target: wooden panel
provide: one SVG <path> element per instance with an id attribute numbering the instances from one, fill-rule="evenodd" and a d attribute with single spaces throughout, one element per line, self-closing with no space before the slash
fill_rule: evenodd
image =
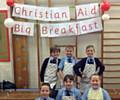
<path id="1" fill-rule="evenodd" d="M 104 57 L 110 57 L 111 59 L 111 57 L 115 58 L 116 57 L 120 57 L 119 53 L 104 53 Z M 114 62 L 114 61 L 113 60 L 113 62 Z M 117 61 L 116 60 L 116 62 L 117 62 Z"/>
<path id="2" fill-rule="evenodd" d="M 105 66 L 105 69 L 108 70 L 120 70 L 120 66 L 119 68 L 120 64 L 119 66 Z"/>
<path id="3" fill-rule="evenodd" d="M 111 31 L 116 32 L 120 32 L 120 20 L 110 20 L 108 21 L 104 21 L 104 31 L 107 32 L 108 31 L 109 32 L 113 32 Z"/>
<path id="4" fill-rule="evenodd" d="M 28 57 L 27 42 L 27 37 L 21 36 L 13 36 L 13 49 L 14 63 L 14 70 L 15 82 L 17 86 L 17 88 L 28 88 L 29 83 L 27 82 L 29 81 L 28 78 L 29 80 L 28 75 Z"/>
<path id="5" fill-rule="evenodd" d="M 111 18 L 120 18 L 120 13 L 118 13 L 120 10 L 120 5 L 118 5 L 114 6 L 116 5 L 112 6 L 110 10 L 109 9 L 109 14 Z"/>
<path id="6" fill-rule="evenodd" d="M 120 72 L 111 72 L 113 73 L 109 72 L 104 72 L 104 75 L 102 76 L 108 76 L 115 77 L 120 76 Z"/>
<path id="7" fill-rule="evenodd" d="M 30 91 L 31 92 L 25 91 L 14 91 L 10 92 L 2 92 L 0 95 L 0 100 L 36 100 L 34 99 L 40 95 L 39 92 L 40 91 L 32 91 L 34 92 Z"/>
<path id="8" fill-rule="evenodd" d="M 105 78 L 104 76 L 103 81 L 105 83 L 120 83 L 120 77 L 118 78 L 112 77 L 114 78 L 111 77 L 109 78 Z"/>
<path id="9" fill-rule="evenodd" d="M 103 63 L 104 61 L 104 64 L 120 64 L 120 59 L 115 59 L 111 58 L 113 59 L 104 59 Z M 114 68 L 114 67 L 113 66 L 113 68 Z"/>
<path id="10" fill-rule="evenodd" d="M 103 84 L 103 87 L 106 89 L 118 89 L 119 86 L 120 88 L 120 84 Z"/>
<path id="11" fill-rule="evenodd" d="M 108 0 L 112 3 L 120 3 L 120 0 Z"/>
<path id="12" fill-rule="evenodd" d="M 115 47 L 111 46 L 106 46 L 105 48 L 104 46 L 104 51 L 120 51 L 120 46 L 113 46 Z"/>
<path id="13" fill-rule="evenodd" d="M 88 3 L 95 3 L 95 2 L 99 3 L 101 1 L 99 0 L 76 0 L 77 4 L 81 4 Z"/>
<path id="14" fill-rule="evenodd" d="M 26 1 L 24 0 L 14 0 L 15 3 L 24 3 Z"/>
<path id="15" fill-rule="evenodd" d="M 110 44 L 111 45 L 119 45 L 120 43 L 120 37 L 119 39 L 115 38 L 114 39 L 106 40 L 104 40 L 104 45 Z"/>
<path id="16" fill-rule="evenodd" d="M 105 33 L 104 31 L 104 38 L 119 38 L 120 37 L 120 33 L 119 32 L 117 33 L 112 33 L 114 32 L 110 33 Z"/>

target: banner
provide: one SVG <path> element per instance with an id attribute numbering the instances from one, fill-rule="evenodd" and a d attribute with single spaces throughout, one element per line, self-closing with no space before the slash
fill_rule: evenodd
<path id="1" fill-rule="evenodd" d="M 81 31 L 80 34 L 91 33 L 92 32 L 101 31 L 102 29 L 102 22 L 100 17 L 95 18 L 89 19 L 82 21 L 79 22 L 80 27 L 79 27 Z"/>
<path id="2" fill-rule="evenodd" d="M 96 17 L 98 18 L 94 18 L 80 21 L 72 22 L 61 23 L 57 23 L 53 24 L 54 23 L 50 24 L 52 23 L 46 23 L 40 24 L 40 29 L 41 37 L 54 37 L 65 36 L 78 35 L 88 33 L 99 31 L 103 30 L 102 29 L 102 22 L 100 17 Z"/>
<path id="3" fill-rule="evenodd" d="M 90 4 L 77 5 L 76 8 L 76 18 L 79 19 L 83 19 L 79 21 L 70 22 L 48 23 L 41 23 L 40 25 L 40 29 L 41 37 L 53 37 L 66 36 L 77 35 L 89 33 L 99 31 L 103 30 L 102 29 L 102 24 L 99 11 L 99 4 L 97 3 L 92 3 Z M 12 15 L 16 17 L 24 18 L 29 19 L 35 20 L 48 21 L 52 22 L 53 21 L 66 21 L 70 20 L 70 14 L 69 7 L 41 7 L 29 5 L 19 4 L 16 3 L 14 7 L 13 6 L 13 11 Z M 17 23 L 14 28 L 14 34 L 22 35 L 26 35 L 33 36 L 34 28 L 33 24 L 31 23 L 23 23 L 17 22 Z"/>
<path id="4" fill-rule="evenodd" d="M 23 22 L 15 21 L 15 26 L 13 28 L 13 34 L 20 35 L 33 36 L 34 34 L 34 23 L 27 22 Z"/>
<path id="5" fill-rule="evenodd" d="M 35 20 L 48 21 L 66 21 L 70 20 L 70 14 L 69 7 L 41 7 L 28 5 L 20 4 L 16 4 L 16 2 L 14 8 L 13 6 L 13 11 L 12 16 L 17 17 L 29 19 Z"/>
<path id="6" fill-rule="evenodd" d="M 99 15 L 99 7 L 98 3 L 92 3 L 90 4 L 85 4 L 76 6 L 76 18 L 79 19 L 84 19 L 89 18 L 98 17 Z"/>
<path id="7" fill-rule="evenodd" d="M 41 33 L 41 37 L 53 37 L 64 36 L 77 35 L 79 31 L 78 26 L 79 25 L 75 22 L 68 22 L 64 23 L 54 23 L 56 24 L 50 23 L 46 23 L 40 24 L 40 28 L 41 32 L 39 33 Z"/>

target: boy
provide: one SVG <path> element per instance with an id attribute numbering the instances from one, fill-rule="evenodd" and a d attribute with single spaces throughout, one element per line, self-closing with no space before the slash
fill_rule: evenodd
<path id="1" fill-rule="evenodd" d="M 53 48 L 50 48 L 50 57 L 46 58 L 43 63 L 41 67 L 40 78 L 41 78 L 41 82 L 48 82 L 53 90 L 54 89 L 55 89 L 56 84 L 57 80 L 57 71 L 58 65 L 60 61 L 60 59 L 58 58 L 60 51 L 60 49 L 55 47 L 51 47 Z"/>
<path id="2" fill-rule="evenodd" d="M 105 69 L 104 65 L 100 62 L 98 58 L 94 57 L 95 50 L 93 45 L 89 45 L 86 47 L 86 51 L 87 57 L 81 59 L 74 67 L 74 71 L 77 76 L 78 76 L 77 85 L 80 85 L 81 92 L 83 92 L 85 88 L 89 86 L 90 84 L 89 85 L 90 77 L 91 75 L 95 73 L 96 73 L 101 76 L 102 76 L 103 73 Z"/>
<path id="3" fill-rule="evenodd" d="M 41 85 L 40 94 L 41 96 L 36 98 L 35 100 L 55 100 L 49 97 L 50 93 L 50 84 L 48 83 L 44 83 Z"/>
<path id="4" fill-rule="evenodd" d="M 93 74 L 90 79 L 91 87 L 90 88 L 85 90 L 82 97 L 82 100 L 111 100 L 111 99 L 107 91 L 104 89 L 100 87 L 101 80 L 99 75 L 97 74 Z"/>
<path id="5" fill-rule="evenodd" d="M 74 75 L 73 66 L 75 65 L 76 61 L 75 57 L 73 57 L 74 48 L 71 46 L 67 46 L 65 49 L 65 56 L 62 58 L 58 67 L 59 72 L 59 76 L 62 82 L 63 80 L 65 75 L 68 74 Z"/>
<path id="6" fill-rule="evenodd" d="M 59 90 L 56 100 L 81 100 L 80 90 L 74 87 L 74 76 L 72 75 L 67 75 L 64 77 L 63 84 L 64 82 L 64 87 Z"/>

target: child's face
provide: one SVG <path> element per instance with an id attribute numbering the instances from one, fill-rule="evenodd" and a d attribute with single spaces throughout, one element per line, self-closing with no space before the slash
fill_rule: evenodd
<path id="1" fill-rule="evenodd" d="M 90 47 L 91 48 L 87 48 L 86 51 L 87 56 L 92 57 L 93 56 L 95 52 L 94 48 Z"/>
<path id="2" fill-rule="evenodd" d="M 59 51 L 55 51 L 51 53 L 51 56 L 57 58 L 59 56 L 60 52 Z"/>
<path id="3" fill-rule="evenodd" d="M 92 86 L 93 89 L 98 89 L 100 86 L 100 77 L 96 75 L 94 77 L 94 74 L 91 78 L 90 82 Z"/>
<path id="4" fill-rule="evenodd" d="M 50 90 L 48 86 L 42 86 L 40 92 L 41 96 L 44 97 L 48 97 L 50 93 Z"/>
<path id="5" fill-rule="evenodd" d="M 65 51 L 66 56 L 72 56 L 73 54 L 73 48 L 66 48 Z"/>
<path id="6" fill-rule="evenodd" d="M 73 81 L 69 79 L 66 81 L 64 81 L 64 85 L 67 89 L 71 89 L 73 86 Z"/>

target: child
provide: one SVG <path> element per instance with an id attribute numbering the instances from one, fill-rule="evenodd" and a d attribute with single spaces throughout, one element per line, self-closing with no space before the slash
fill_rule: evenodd
<path id="1" fill-rule="evenodd" d="M 62 82 L 64 78 L 64 77 L 66 74 L 70 74 L 74 75 L 73 71 L 74 73 L 73 68 L 74 64 L 75 66 L 76 61 L 75 57 L 73 57 L 74 48 L 71 46 L 67 46 L 65 49 L 65 53 L 66 55 L 62 58 L 60 63 L 58 67 L 59 72 L 59 76 Z"/>
<path id="2" fill-rule="evenodd" d="M 82 97 L 82 100 L 111 100 L 111 99 L 107 91 L 104 89 L 100 87 L 101 80 L 99 75 L 97 74 L 93 74 L 90 79 L 91 87 L 90 88 L 85 90 Z"/>
<path id="3" fill-rule="evenodd" d="M 79 85 L 80 83 L 80 88 L 82 93 L 83 92 L 85 88 L 89 86 L 90 84 L 89 85 L 90 77 L 91 75 L 95 73 L 99 74 L 101 77 L 103 73 L 105 68 L 103 64 L 100 62 L 98 58 L 94 57 L 95 50 L 93 45 L 89 45 L 86 47 L 86 51 L 87 57 L 81 59 L 74 67 L 74 71 L 76 75 L 77 75 L 79 80 L 77 80 L 77 84 Z"/>
<path id="4" fill-rule="evenodd" d="M 51 88 L 54 89 L 55 89 L 56 84 L 57 80 L 57 71 L 58 65 L 60 61 L 60 59 L 58 58 L 60 51 L 60 49 L 55 47 L 51 48 L 50 49 L 50 57 L 46 58 L 43 63 L 42 65 L 40 74 L 41 82 L 46 82 L 50 83 Z"/>
<path id="5" fill-rule="evenodd" d="M 49 83 L 52 90 L 51 93 L 52 91 L 51 96 L 53 98 L 55 98 L 57 94 L 57 90 L 55 90 L 56 88 L 56 86 L 58 78 L 58 64 L 60 63 L 60 59 L 58 57 L 60 53 L 60 49 L 55 47 L 51 47 L 53 48 L 50 48 L 50 57 L 46 58 L 43 63 L 41 69 L 40 76 L 41 80 L 41 84 L 42 82 L 46 82 Z"/>
<path id="6" fill-rule="evenodd" d="M 50 93 L 50 84 L 48 83 L 42 83 L 40 91 L 40 95 L 42 96 L 36 98 L 35 100 L 55 100 L 49 97 Z"/>
<path id="7" fill-rule="evenodd" d="M 69 74 L 65 76 L 63 81 L 64 85 L 65 86 L 61 88 L 58 93 L 56 100 L 81 100 L 80 90 L 74 87 L 74 76 L 73 75 L 69 75 Z"/>

